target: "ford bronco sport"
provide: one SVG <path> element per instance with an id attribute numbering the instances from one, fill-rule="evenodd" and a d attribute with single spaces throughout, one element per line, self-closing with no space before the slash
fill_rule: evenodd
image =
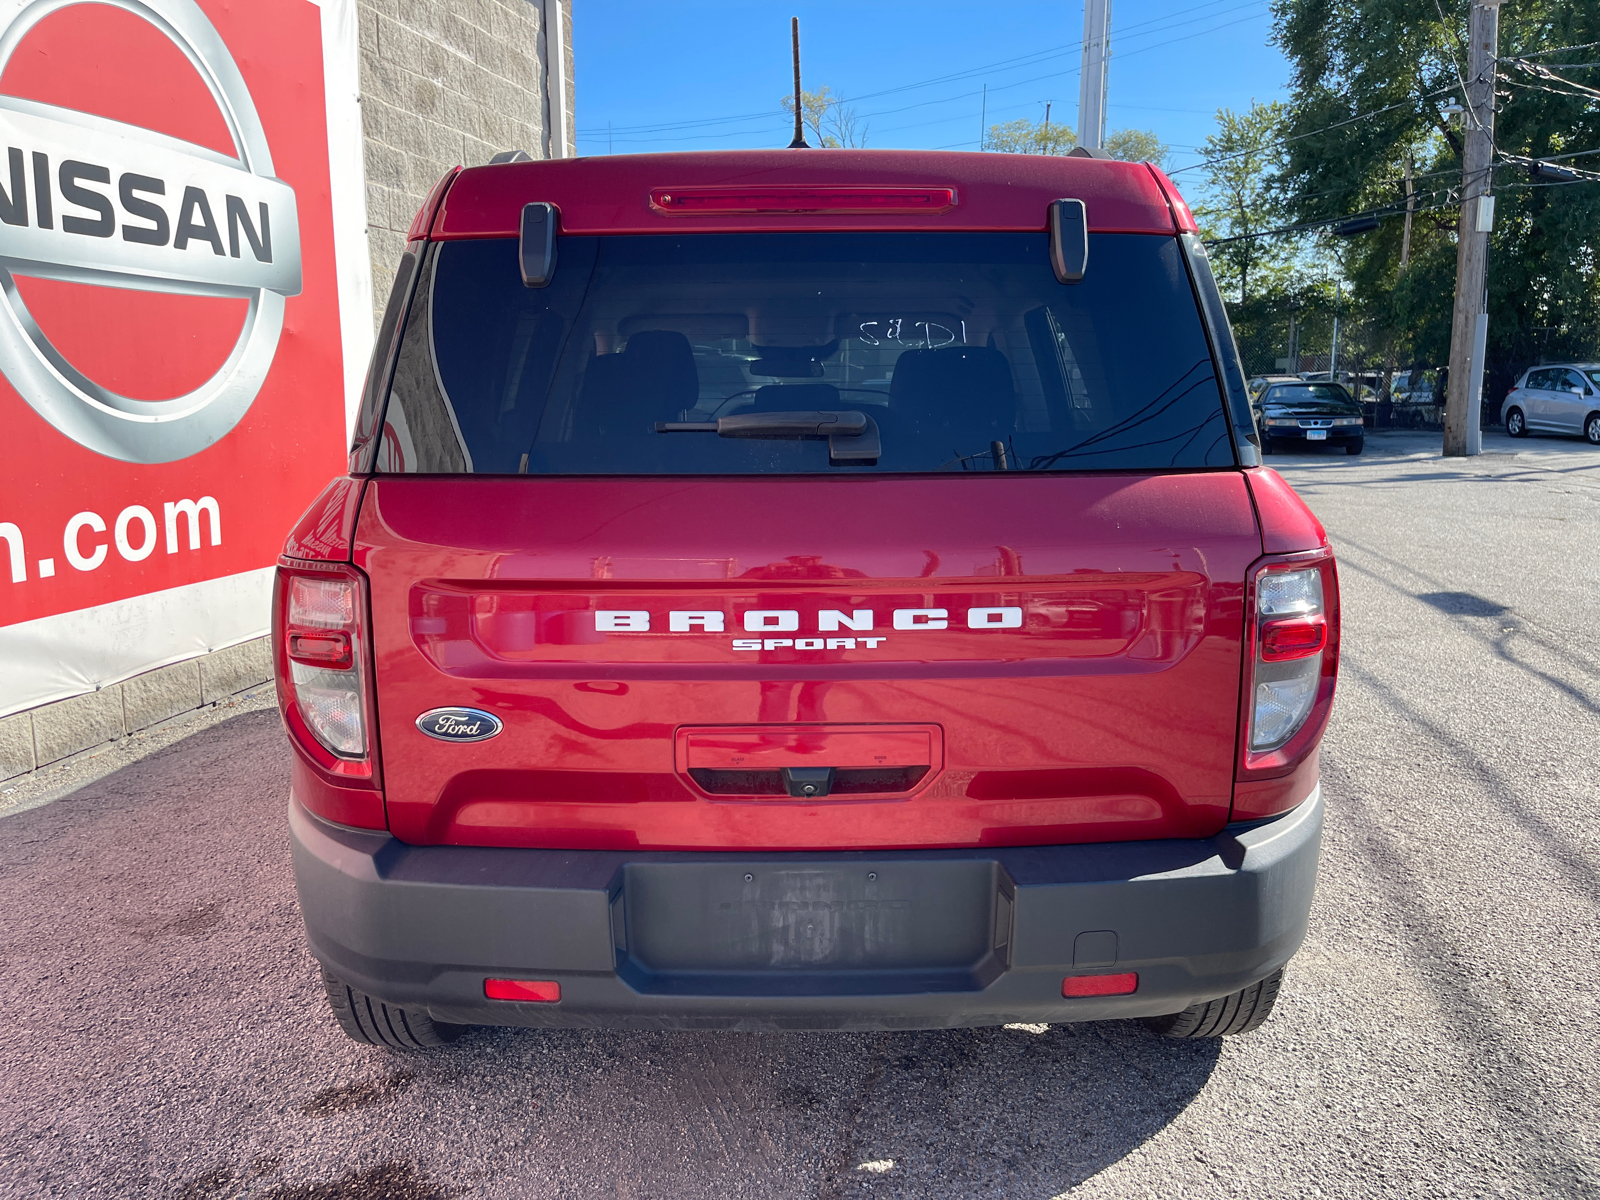
<path id="1" fill-rule="evenodd" d="M 1174 1037 L 1237 1034 L 1264 1021 L 1307 926 L 1323 824 L 1316 756 L 1333 697 L 1339 632 L 1335 567 L 1323 529 L 1278 475 L 1264 468 L 1234 341 L 1190 211 L 1160 170 L 1097 158 L 811 149 L 515 162 L 451 171 L 418 214 L 383 318 L 348 464 L 286 540 L 274 605 L 278 685 L 293 756 L 289 819 L 299 900 L 335 1015 L 352 1038 L 397 1047 L 439 1045 L 470 1024 L 728 1028 L 903 1028 L 1141 1018 Z"/>

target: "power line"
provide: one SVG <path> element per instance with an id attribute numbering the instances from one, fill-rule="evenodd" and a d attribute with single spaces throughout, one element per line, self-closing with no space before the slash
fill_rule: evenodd
<path id="1" fill-rule="evenodd" d="M 1173 175 L 1230 160 L 1247 154 L 1280 148 L 1299 141 L 1415 104 L 1440 94 L 1457 90 L 1448 85 L 1416 97 L 1363 114 L 1359 114 L 1323 127 L 1285 138 L 1278 141 L 1262 143 L 1202 161 L 1173 171 Z"/>
<path id="2" fill-rule="evenodd" d="M 1583 44 L 1559 47 L 1543 50 L 1525 52 L 1517 57 L 1526 58 L 1539 57 L 1544 55 L 1589 49 L 1600 47 L 1600 41 Z"/>
<path id="3" fill-rule="evenodd" d="M 1204 36 L 1264 15 L 1261 0 L 1251 0 L 1181 22 L 1159 17 L 1124 28 L 1119 35 L 1119 41 L 1146 36 L 1226 15 L 1246 8 L 1259 10 L 1246 16 L 1175 38 L 1123 51 L 1117 57 L 1126 58 L 1179 41 Z M 614 140 L 625 144 L 652 141 L 687 141 L 702 137 L 732 137 L 766 131 L 748 128 L 724 134 L 702 134 L 676 138 L 616 135 L 651 135 L 705 128 L 739 121 L 768 119 L 788 113 L 779 110 L 658 125 L 613 127 Z M 1081 46 L 1081 41 L 926 80 L 847 98 L 852 103 L 978 76 L 994 70 L 1017 70 L 1076 52 Z M 861 114 L 862 119 L 870 119 L 939 104 L 954 103 L 980 94 L 979 89 L 950 96 L 917 102 L 897 108 Z M 1076 75 L 1080 68 L 1073 68 L 987 88 L 998 91 Z M 1212 8 L 1226 0 L 1210 0 L 1170 16 Z M 582 130 L 586 136 L 597 136 L 598 129 Z"/>
<path id="4" fill-rule="evenodd" d="M 1600 90 L 1565 78 L 1541 64 L 1534 63 L 1521 58 L 1499 60 L 1547 82 L 1561 83 L 1574 90 L 1570 94 L 1600 99 Z"/>

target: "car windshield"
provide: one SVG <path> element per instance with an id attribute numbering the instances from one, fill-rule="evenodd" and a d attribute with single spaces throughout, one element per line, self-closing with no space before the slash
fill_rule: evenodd
<path id="1" fill-rule="evenodd" d="M 1279 386 L 1271 388 L 1265 396 L 1264 403 L 1300 404 L 1311 403 L 1336 403 L 1347 404 L 1351 402 L 1351 396 L 1343 386 L 1328 384 L 1304 384 L 1289 386 Z"/>
<path id="2" fill-rule="evenodd" d="M 1600 385 L 1600 369 L 1590 368 L 1585 371 L 1590 380 Z"/>
<path id="3" fill-rule="evenodd" d="M 1070 286 L 1055 280 L 1044 233 L 751 233 L 560 238 L 553 281 L 541 290 L 522 285 L 516 240 L 488 239 L 436 244 L 421 267 L 386 411 L 378 470 L 550 474 L 712 474 L 1136 469 L 1232 467 L 1236 459 L 1213 361 L 1176 238 L 1141 235 L 1093 235 L 1086 278 Z M 819 422 L 845 432 L 830 439 L 817 433 Z M 809 414 L 808 424 L 775 414 Z"/>

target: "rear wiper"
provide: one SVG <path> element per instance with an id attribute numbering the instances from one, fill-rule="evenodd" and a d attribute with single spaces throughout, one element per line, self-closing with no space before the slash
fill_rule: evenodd
<path id="1" fill-rule="evenodd" d="M 769 439 L 827 439 L 831 463 L 875 463 L 881 454 L 881 441 L 877 424 L 871 417 L 859 411 L 829 411 L 752 412 L 725 417 L 709 422 L 657 422 L 654 429 L 659 433 L 713 433 L 726 438 Z"/>

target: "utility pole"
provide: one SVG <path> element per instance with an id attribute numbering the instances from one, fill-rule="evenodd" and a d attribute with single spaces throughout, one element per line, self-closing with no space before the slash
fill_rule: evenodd
<path id="1" fill-rule="evenodd" d="M 1481 452 L 1481 396 L 1487 328 L 1486 295 L 1487 273 L 1487 235 L 1493 224 L 1494 200 L 1491 191 L 1495 73 L 1498 54 L 1498 11 L 1503 0 L 1473 0 L 1469 21 L 1469 73 L 1463 118 L 1463 182 L 1458 231 L 1458 260 L 1442 453 L 1448 456 L 1476 455 Z"/>
<path id="2" fill-rule="evenodd" d="M 1410 253 L 1415 202 L 1413 177 L 1414 167 L 1412 152 L 1408 149 L 1406 153 L 1404 165 L 1404 185 L 1406 197 L 1406 209 L 1400 265 L 1402 273 L 1408 265 Z"/>
<path id="3" fill-rule="evenodd" d="M 1083 45 L 1077 137 L 1078 146 L 1091 150 L 1102 149 L 1105 134 L 1111 0 L 1085 0 Z"/>
<path id="4" fill-rule="evenodd" d="M 1338 342 L 1339 324 L 1339 311 L 1342 299 L 1342 280 L 1336 280 L 1336 297 L 1334 311 L 1330 354 L 1329 378 L 1331 383 L 1337 383 Z"/>

